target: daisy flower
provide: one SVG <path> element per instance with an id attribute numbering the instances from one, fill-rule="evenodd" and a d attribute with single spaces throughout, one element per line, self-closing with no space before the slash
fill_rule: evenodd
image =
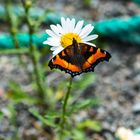
<path id="1" fill-rule="evenodd" d="M 52 29 L 47 29 L 46 32 L 50 37 L 45 41 L 44 40 L 43 44 L 47 44 L 51 46 L 52 46 L 51 49 L 53 52 L 53 56 L 57 55 L 60 52 L 67 47 L 67 46 L 72 45 L 73 38 L 79 43 L 84 43 L 93 46 L 95 46 L 96 45 L 89 42 L 90 41 L 95 39 L 99 36 L 95 34 L 91 35 L 90 34 L 94 28 L 95 27 L 90 24 L 84 26 L 84 22 L 83 20 L 79 21 L 76 23 L 75 19 L 73 17 L 72 19 L 68 18 L 65 19 L 63 16 L 61 19 L 61 24 L 54 25 L 50 25 L 50 28 Z"/>

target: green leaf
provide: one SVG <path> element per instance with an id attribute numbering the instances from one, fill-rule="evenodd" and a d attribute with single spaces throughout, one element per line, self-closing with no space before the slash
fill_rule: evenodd
<path id="1" fill-rule="evenodd" d="M 72 129 L 72 138 L 75 140 L 86 140 L 86 137 L 83 131 L 78 129 Z"/>
<path id="2" fill-rule="evenodd" d="M 56 111 L 48 111 L 48 112 L 45 116 L 45 118 L 56 118 L 60 117 L 60 113 Z"/>
<path id="3" fill-rule="evenodd" d="M 85 7 L 89 7 L 91 4 L 91 0 L 83 0 L 83 4 Z"/>
<path id="4" fill-rule="evenodd" d="M 98 131 L 97 132 L 101 131 L 102 128 L 100 123 L 99 122 L 88 119 L 89 120 L 86 120 L 82 122 L 81 122 L 78 124 L 77 125 L 78 128 L 81 129 L 89 128 L 94 131 Z"/>
<path id="5" fill-rule="evenodd" d="M 69 108 L 69 114 L 75 113 L 81 110 L 89 108 L 89 107 L 98 106 L 100 101 L 96 98 L 91 99 L 93 98 L 89 99 L 85 99 L 81 100 L 80 101 L 75 103 L 75 105 L 73 105 L 70 107 Z"/>
<path id="6" fill-rule="evenodd" d="M 95 74 L 91 73 L 86 73 L 88 74 L 85 74 L 78 79 L 74 82 L 73 83 L 72 88 L 73 90 L 81 93 L 81 91 L 85 90 L 88 86 L 94 83 L 95 79 Z"/>
<path id="7" fill-rule="evenodd" d="M 15 103 L 19 103 L 25 101 L 23 102 L 27 102 L 31 104 L 32 104 L 36 102 L 36 99 L 34 98 L 30 98 L 32 97 L 27 94 L 29 93 L 24 92 L 19 84 L 14 81 L 10 81 L 9 84 L 9 90 L 7 94 L 8 98 L 13 100 Z"/>
<path id="8" fill-rule="evenodd" d="M 1 110 L 0 113 L 0 120 L 1 122 L 4 116 L 3 112 Z"/>
<path id="9" fill-rule="evenodd" d="M 39 120 L 44 124 L 52 127 L 56 127 L 55 123 L 54 122 L 54 118 L 49 117 L 47 118 L 43 116 L 35 109 L 29 109 L 29 112 L 33 114 L 31 115 L 34 115 L 37 119 L 38 117 L 38 121 Z"/>
<path id="10" fill-rule="evenodd" d="M 116 137 L 115 140 L 122 140 L 118 137 Z"/>

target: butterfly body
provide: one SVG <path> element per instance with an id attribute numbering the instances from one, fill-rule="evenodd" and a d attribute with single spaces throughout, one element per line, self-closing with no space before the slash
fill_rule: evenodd
<path id="1" fill-rule="evenodd" d="M 55 56 L 49 61 L 49 66 L 51 69 L 56 68 L 57 68 L 68 73 L 73 77 L 80 74 L 84 72 L 94 71 L 95 66 L 100 62 L 104 60 L 109 61 L 109 60 L 111 56 L 108 52 L 99 48 L 94 47 L 83 43 L 78 43 L 74 38 L 73 41 L 72 45 L 71 45 L 67 47 Z"/>

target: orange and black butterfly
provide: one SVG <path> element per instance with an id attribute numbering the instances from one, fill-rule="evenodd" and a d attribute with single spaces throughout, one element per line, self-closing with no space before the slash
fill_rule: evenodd
<path id="1" fill-rule="evenodd" d="M 51 59 L 48 64 L 51 69 L 55 69 L 53 68 L 59 69 L 68 73 L 73 77 L 80 74 L 84 72 L 87 72 L 94 71 L 95 66 L 102 61 L 109 61 L 109 60 L 111 57 L 111 55 L 106 51 L 102 49 L 95 47 L 82 43 L 77 43 L 77 42 L 73 37 L 73 41 L 72 45 L 71 45 L 67 47 Z"/>

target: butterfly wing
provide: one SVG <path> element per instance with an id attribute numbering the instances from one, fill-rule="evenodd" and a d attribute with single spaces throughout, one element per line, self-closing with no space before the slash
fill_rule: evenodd
<path id="1" fill-rule="evenodd" d="M 48 66 L 52 69 L 57 68 L 55 69 L 59 69 L 66 72 L 67 74 L 68 72 L 71 76 L 75 76 L 76 73 L 76 75 L 80 72 L 80 68 L 75 64 L 74 58 L 73 60 L 74 56 L 72 48 L 72 46 L 69 46 L 55 56 L 50 60 Z"/>
<path id="2" fill-rule="evenodd" d="M 95 66 L 102 61 L 109 61 L 109 60 L 111 57 L 111 55 L 106 51 L 102 49 L 85 44 L 81 43 L 79 45 L 81 46 L 82 54 L 82 55 L 85 59 L 86 60 L 82 67 L 83 67 L 83 71 L 81 72 L 85 72 L 94 71 Z"/>
<path id="3" fill-rule="evenodd" d="M 66 47 L 66 48 L 54 57 L 49 61 L 49 66 L 51 69 L 56 68 L 66 72 L 67 73 L 68 73 L 73 77 L 82 73 L 83 72 L 95 71 L 94 70 L 95 66 L 102 61 L 106 60 L 107 62 L 110 59 L 111 55 L 106 51 L 99 48 L 94 47 L 83 43 L 79 43 L 78 46 L 80 48 L 78 54 L 75 54 L 74 51 L 73 47 L 71 46 Z"/>

